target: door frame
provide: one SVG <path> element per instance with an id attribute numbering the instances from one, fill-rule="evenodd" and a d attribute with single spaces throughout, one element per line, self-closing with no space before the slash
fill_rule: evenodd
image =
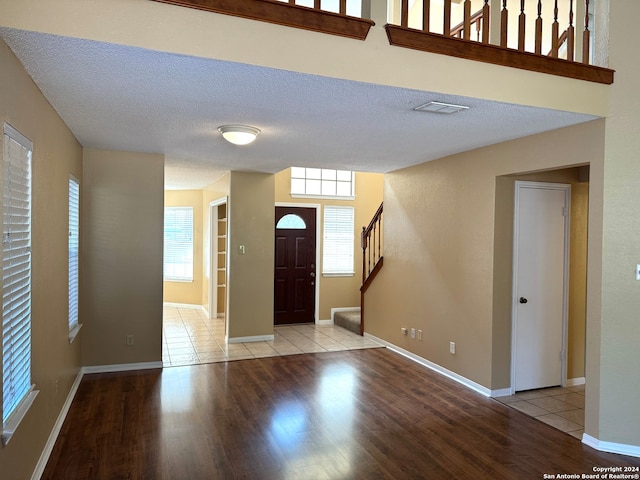
<path id="1" fill-rule="evenodd" d="M 564 245 L 562 308 L 562 340 L 561 363 L 561 386 L 567 386 L 567 359 L 568 337 L 568 307 L 570 238 L 571 184 L 558 183 L 523 181 L 516 180 L 514 184 L 514 201 L 513 248 L 512 293 L 511 326 L 511 394 L 515 394 L 516 382 L 516 351 L 518 291 L 518 251 L 517 247 L 519 238 L 518 228 L 520 196 L 520 188 L 534 188 L 564 191 L 565 200 Z"/>
<path id="2" fill-rule="evenodd" d="M 321 236 L 321 204 L 310 203 L 275 202 L 274 207 L 282 207 L 305 208 L 313 208 L 316 212 L 316 228 L 315 263 L 316 267 L 315 288 L 314 292 L 315 302 L 314 313 L 315 325 L 319 324 L 319 294 L 321 278 L 320 261 L 321 242 L 320 244 Z M 275 233 L 275 222 L 274 224 L 274 235 Z"/>
<path id="3" fill-rule="evenodd" d="M 217 248 L 218 226 L 218 211 L 217 207 L 224 204 L 228 204 L 228 197 L 225 196 L 209 202 L 209 227 L 208 231 L 209 235 L 208 249 L 209 255 L 209 285 L 208 306 L 210 319 L 217 318 L 217 301 L 218 297 L 217 286 L 217 277 L 218 261 Z M 225 261 L 228 275 L 229 257 L 228 252 L 225 256 Z M 228 319 L 225 319 L 225 325 L 228 325 Z M 224 290 L 227 297 L 228 288 Z M 227 230 L 230 227 L 227 222 Z M 225 304 L 228 302 L 225 297 Z M 227 221 L 228 223 L 228 212 L 227 214 Z"/>

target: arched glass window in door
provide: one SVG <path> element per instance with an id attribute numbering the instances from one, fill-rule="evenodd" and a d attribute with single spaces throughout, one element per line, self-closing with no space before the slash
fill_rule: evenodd
<path id="1" fill-rule="evenodd" d="M 306 229 L 306 225 L 304 221 L 300 216 L 293 214 L 287 214 L 282 217 L 278 222 L 275 229 Z"/>

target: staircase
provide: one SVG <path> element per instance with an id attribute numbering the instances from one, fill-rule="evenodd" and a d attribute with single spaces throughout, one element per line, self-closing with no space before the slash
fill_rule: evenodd
<path id="1" fill-rule="evenodd" d="M 362 272 L 361 301 L 360 310 L 343 311 L 334 313 L 334 324 L 342 327 L 360 335 L 364 335 L 364 296 L 366 291 L 381 268 L 383 264 L 382 247 L 382 224 L 383 204 L 381 204 L 367 227 L 363 227 L 361 237 L 361 245 L 363 254 L 362 259 Z"/>

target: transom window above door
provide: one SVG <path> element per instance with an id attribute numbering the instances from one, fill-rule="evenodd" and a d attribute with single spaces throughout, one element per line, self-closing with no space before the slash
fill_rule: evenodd
<path id="1" fill-rule="evenodd" d="M 355 198 L 355 175 L 354 171 L 318 168 L 291 167 L 291 195 L 294 197 L 325 197 L 337 199 L 344 199 L 351 200 Z"/>

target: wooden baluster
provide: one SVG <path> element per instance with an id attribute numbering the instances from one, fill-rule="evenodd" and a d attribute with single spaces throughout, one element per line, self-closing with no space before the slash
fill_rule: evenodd
<path id="1" fill-rule="evenodd" d="M 319 10 L 321 9 L 321 0 L 314 0 L 314 9 Z"/>
<path id="2" fill-rule="evenodd" d="M 500 47 L 507 47 L 507 39 L 508 23 L 508 19 L 507 0 L 503 0 L 503 8 L 501 14 L 501 20 Z"/>
<path id="3" fill-rule="evenodd" d="M 361 235 L 362 262 L 362 283 L 363 285 L 366 278 L 366 237 L 365 233 L 366 229 L 363 225 Z"/>
<path id="4" fill-rule="evenodd" d="M 521 0 L 521 12 L 519 16 L 519 20 L 518 49 L 520 51 L 524 51 L 525 49 L 526 21 L 525 6 L 525 0 Z"/>
<path id="5" fill-rule="evenodd" d="M 408 0 L 402 0 L 401 7 L 401 26 L 405 28 L 409 27 L 408 26 L 408 17 L 409 9 Z"/>
<path id="6" fill-rule="evenodd" d="M 378 236 L 379 234 L 378 249 L 378 260 L 381 258 L 382 254 L 381 246 L 382 232 L 382 216 L 380 216 L 378 221 L 379 225 Z"/>
<path id="7" fill-rule="evenodd" d="M 423 0 L 423 31 L 428 32 L 430 32 L 430 1 L 432 0 Z"/>
<path id="8" fill-rule="evenodd" d="M 377 224 L 374 224 L 373 227 L 372 237 L 373 239 L 372 249 L 373 253 L 373 260 L 374 268 L 377 261 L 376 256 L 375 258 L 376 244 L 376 230 Z"/>
<path id="9" fill-rule="evenodd" d="M 452 0 L 444 0 L 444 25 L 443 32 L 444 36 L 451 36 L 451 18 L 452 4 Z"/>
<path id="10" fill-rule="evenodd" d="M 346 15 L 346 10 L 347 0 L 340 0 L 340 4 L 339 11 L 340 15 Z"/>
<path id="11" fill-rule="evenodd" d="M 470 40 L 471 28 L 470 17 L 471 19 L 471 0 L 465 0 L 464 5 L 464 23 L 463 38 L 466 40 Z"/>
<path id="12" fill-rule="evenodd" d="M 489 44 L 490 16 L 490 11 L 489 0 L 485 0 L 483 8 L 482 25 L 482 44 Z"/>
<path id="13" fill-rule="evenodd" d="M 590 63 L 590 41 L 589 18 L 589 0 L 585 0 L 585 29 L 583 33 L 583 56 L 582 61 L 585 65 Z"/>
<path id="14" fill-rule="evenodd" d="M 567 30 L 567 60 L 574 61 L 575 39 L 575 31 L 573 23 L 573 0 L 570 0 L 569 5 L 570 5 L 569 18 L 569 26 Z"/>
<path id="15" fill-rule="evenodd" d="M 542 1 L 538 0 L 538 13 L 536 21 L 535 44 L 535 53 L 541 56 L 542 52 L 542 37 L 543 29 L 542 8 Z"/>
<path id="16" fill-rule="evenodd" d="M 552 48 L 550 54 L 551 57 L 556 58 L 558 57 L 559 41 L 559 34 L 558 11 L 558 2 L 559 1 L 555 0 L 554 13 L 554 21 L 552 25 Z"/>

